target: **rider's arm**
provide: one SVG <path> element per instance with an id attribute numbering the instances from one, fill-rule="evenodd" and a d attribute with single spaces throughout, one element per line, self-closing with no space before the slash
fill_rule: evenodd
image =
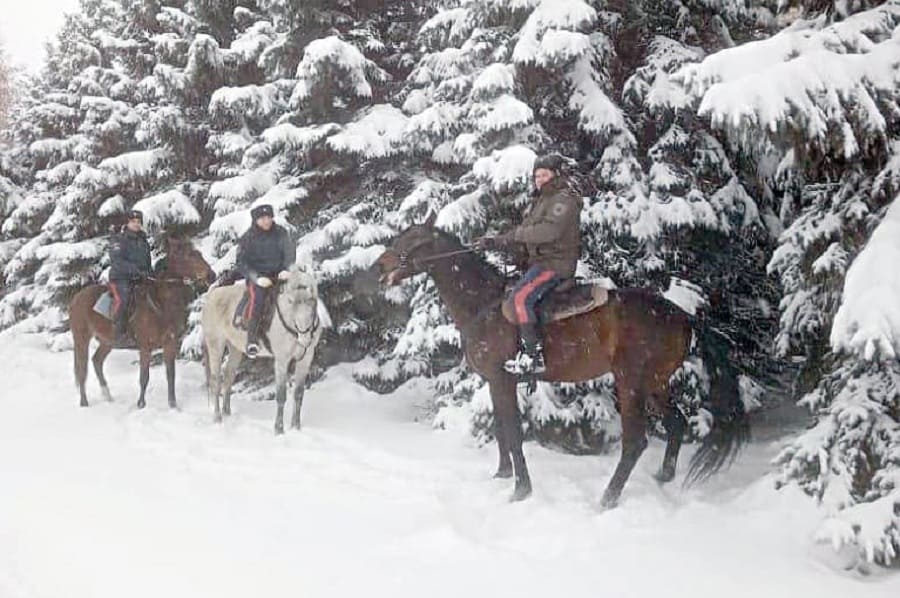
<path id="1" fill-rule="evenodd" d="M 246 259 L 246 244 L 248 241 L 248 235 L 246 234 L 239 239 L 238 244 L 236 266 L 238 270 L 248 282 L 255 284 L 259 275 L 255 270 L 251 268 Z"/>
<path id="2" fill-rule="evenodd" d="M 138 266 L 132 262 L 127 254 L 123 240 L 118 236 L 113 239 L 109 250 L 110 260 L 114 271 L 117 277 L 122 276 L 129 278 L 137 276 L 140 274 Z"/>
<path id="3" fill-rule="evenodd" d="M 519 226 L 510 235 L 510 240 L 531 245 L 545 244 L 561 240 L 568 230 L 573 229 L 573 225 L 577 231 L 577 222 L 580 215 L 575 203 L 571 198 L 563 196 L 556 199 L 544 216 L 536 222 Z"/>

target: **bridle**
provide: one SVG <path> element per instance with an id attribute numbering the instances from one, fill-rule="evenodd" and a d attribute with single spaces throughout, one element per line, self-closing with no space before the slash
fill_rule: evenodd
<path id="1" fill-rule="evenodd" d="M 311 340 L 320 325 L 320 320 L 318 312 L 318 305 L 316 306 L 313 320 L 309 326 L 303 329 L 297 328 L 293 328 L 287 321 L 283 314 L 278 300 L 278 296 L 275 297 L 275 307 L 279 320 L 282 325 L 290 334 L 296 338 L 297 344 L 300 344 L 300 337 L 308 334 Z M 297 360 L 302 361 L 312 343 L 308 343 L 303 349 L 302 353 Z M 278 290 L 279 297 L 283 292 L 284 286 L 282 285 Z"/>
<path id="2" fill-rule="evenodd" d="M 433 241 L 426 239 L 415 244 L 410 248 L 398 252 L 399 269 L 409 272 L 411 271 L 409 267 L 411 263 L 415 267 L 419 264 L 436 261 L 450 257 L 475 252 L 474 248 L 467 248 L 441 253 L 419 258 L 410 258 L 409 254 L 413 251 Z"/>

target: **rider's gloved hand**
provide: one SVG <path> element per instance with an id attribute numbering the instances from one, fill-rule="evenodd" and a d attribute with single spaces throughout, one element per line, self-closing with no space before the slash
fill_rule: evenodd
<path id="1" fill-rule="evenodd" d="M 490 250 L 498 248 L 500 244 L 499 243 L 497 238 L 493 236 L 484 236 L 479 238 L 475 239 L 474 244 L 476 248 L 483 250 Z"/>
<path id="2" fill-rule="evenodd" d="M 271 279 L 267 277 L 258 277 L 256 281 L 256 285 L 263 288 L 267 288 L 271 287 L 273 283 Z"/>
<path id="3" fill-rule="evenodd" d="M 289 272 L 286 270 L 282 270 L 278 275 L 278 280 L 282 281 L 286 281 L 289 277 Z"/>

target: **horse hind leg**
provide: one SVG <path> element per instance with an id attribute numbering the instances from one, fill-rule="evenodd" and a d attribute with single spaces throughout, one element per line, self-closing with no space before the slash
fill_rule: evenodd
<path id="1" fill-rule="evenodd" d="M 647 445 L 646 430 L 646 419 L 644 405 L 645 395 L 637 389 L 632 388 L 626 383 L 617 382 L 617 392 L 620 408 L 623 432 L 621 457 L 614 473 L 601 499 L 601 506 L 606 509 L 616 506 L 622 491 L 634 467 Z"/>
<path id="2" fill-rule="evenodd" d="M 218 423 L 222 421 L 222 416 L 219 397 L 221 386 L 221 372 L 223 353 L 224 347 L 220 344 L 211 342 L 207 338 L 206 343 L 207 381 L 208 383 L 208 399 L 214 403 L 214 421 Z"/>
<path id="3" fill-rule="evenodd" d="M 684 430 L 686 426 L 686 422 L 680 410 L 675 405 L 671 405 L 663 420 L 663 425 L 667 433 L 667 444 L 663 460 L 659 471 L 655 476 L 658 482 L 663 483 L 671 481 L 675 476 L 678 456 L 682 443 Z"/>
<path id="4" fill-rule="evenodd" d="M 137 405 L 138 409 L 143 409 L 146 405 L 145 397 L 146 389 L 149 379 L 149 373 L 151 357 L 151 351 L 148 349 L 141 349 L 140 354 L 140 376 L 139 380 L 140 384 L 140 393 Z"/>
<path id="5" fill-rule="evenodd" d="M 103 367 L 105 360 L 113 348 L 109 345 L 105 344 L 101 341 L 99 346 L 92 356 L 92 362 L 95 373 L 99 381 L 104 397 L 108 402 L 112 402 L 113 398 L 110 392 L 108 384 L 104 374 Z"/>
<path id="6" fill-rule="evenodd" d="M 243 359 L 243 353 L 236 347 L 230 346 L 228 350 L 228 354 L 225 366 L 222 412 L 226 417 L 232 415 L 231 404 L 231 399 L 232 387 L 237 374 L 238 369 Z"/>
<path id="7" fill-rule="evenodd" d="M 165 365 L 167 381 L 168 403 L 170 408 L 174 409 L 177 408 L 177 404 L 175 390 L 175 363 L 177 351 L 176 341 L 173 338 L 164 344 L 163 354 Z"/>
<path id="8" fill-rule="evenodd" d="M 85 386 L 88 366 L 88 354 L 90 339 L 90 335 L 85 334 L 81 331 L 77 331 L 73 328 L 72 332 L 74 343 L 74 371 L 76 382 L 80 395 L 80 407 L 89 407 L 89 403 L 87 399 Z"/>

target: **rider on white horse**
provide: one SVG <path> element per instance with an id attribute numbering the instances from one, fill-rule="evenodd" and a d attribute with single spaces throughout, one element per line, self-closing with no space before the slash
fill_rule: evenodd
<path id="1" fill-rule="evenodd" d="M 274 279 L 287 280 L 289 267 L 294 264 L 296 257 L 296 248 L 286 230 L 274 222 L 273 206 L 266 204 L 261 204 L 251 209 L 252 227 L 238 240 L 237 269 L 245 278 L 249 294 L 248 316 L 245 320 L 248 332 L 246 355 L 252 359 L 258 356 L 259 317 L 269 290 L 273 287 Z"/>

